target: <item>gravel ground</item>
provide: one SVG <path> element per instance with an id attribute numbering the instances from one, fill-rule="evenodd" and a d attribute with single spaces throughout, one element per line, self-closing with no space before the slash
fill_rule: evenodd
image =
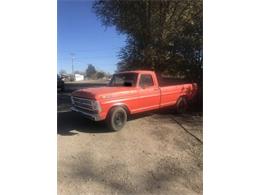
<path id="1" fill-rule="evenodd" d="M 58 94 L 58 194 L 62 195 L 105 194 L 160 194 L 164 195 L 168 194 L 185 195 L 202 194 L 202 175 L 203 173 L 202 154 L 203 145 L 202 140 L 202 116 L 193 114 L 179 115 L 173 114 L 171 110 L 162 111 L 150 114 L 135 116 L 128 122 L 124 129 L 119 132 L 110 132 L 106 127 L 104 123 L 96 123 L 88 120 L 76 113 L 69 111 L 69 94 Z"/>

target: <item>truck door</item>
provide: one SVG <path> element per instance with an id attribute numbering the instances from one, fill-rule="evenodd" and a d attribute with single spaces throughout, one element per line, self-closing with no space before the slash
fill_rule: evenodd
<path id="1" fill-rule="evenodd" d="M 155 82 L 151 74 L 141 74 L 140 77 L 138 86 L 139 88 L 139 94 L 138 103 L 139 107 L 137 111 L 141 111 L 140 112 L 154 109 L 158 109 L 160 105 L 160 91 L 159 87 L 155 85 Z"/>

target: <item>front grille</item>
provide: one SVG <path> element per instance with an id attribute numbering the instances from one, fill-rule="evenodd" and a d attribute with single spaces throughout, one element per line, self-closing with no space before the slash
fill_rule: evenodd
<path id="1" fill-rule="evenodd" d="M 74 105 L 78 110 L 89 114 L 97 114 L 98 112 L 97 111 L 84 109 L 80 107 Z"/>
<path id="2" fill-rule="evenodd" d="M 82 110 L 84 110 L 84 112 L 92 113 L 96 113 L 95 112 L 93 109 L 92 104 L 90 99 L 76 97 L 72 96 L 73 101 L 74 103 L 73 105 L 78 108 Z"/>

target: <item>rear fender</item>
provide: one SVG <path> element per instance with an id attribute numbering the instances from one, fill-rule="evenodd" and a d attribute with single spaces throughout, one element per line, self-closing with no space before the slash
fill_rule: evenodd
<path id="1" fill-rule="evenodd" d="M 192 99 L 195 95 L 197 91 L 197 85 L 195 84 L 190 84 L 192 85 L 187 85 L 183 86 L 182 90 L 178 99 L 184 96 L 185 96 L 186 99 Z"/>

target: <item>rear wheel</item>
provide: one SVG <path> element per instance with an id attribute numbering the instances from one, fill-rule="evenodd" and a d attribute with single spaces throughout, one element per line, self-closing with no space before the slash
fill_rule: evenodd
<path id="1" fill-rule="evenodd" d="M 120 107 L 115 107 L 111 109 L 106 120 L 107 123 L 109 128 L 114 131 L 118 131 L 122 129 L 125 125 L 127 120 L 127 114 L 124 108 Z"/>
<path id="2" fill-rule="evenodd" d="M 176 105 L 176 109 L 177 113 L 183 114 L 183 113 L 187 112 L 187 111 L 189 107 L 188 103 L 187 98 L 183 97 L 180 97 L 177 102 Z"/>

